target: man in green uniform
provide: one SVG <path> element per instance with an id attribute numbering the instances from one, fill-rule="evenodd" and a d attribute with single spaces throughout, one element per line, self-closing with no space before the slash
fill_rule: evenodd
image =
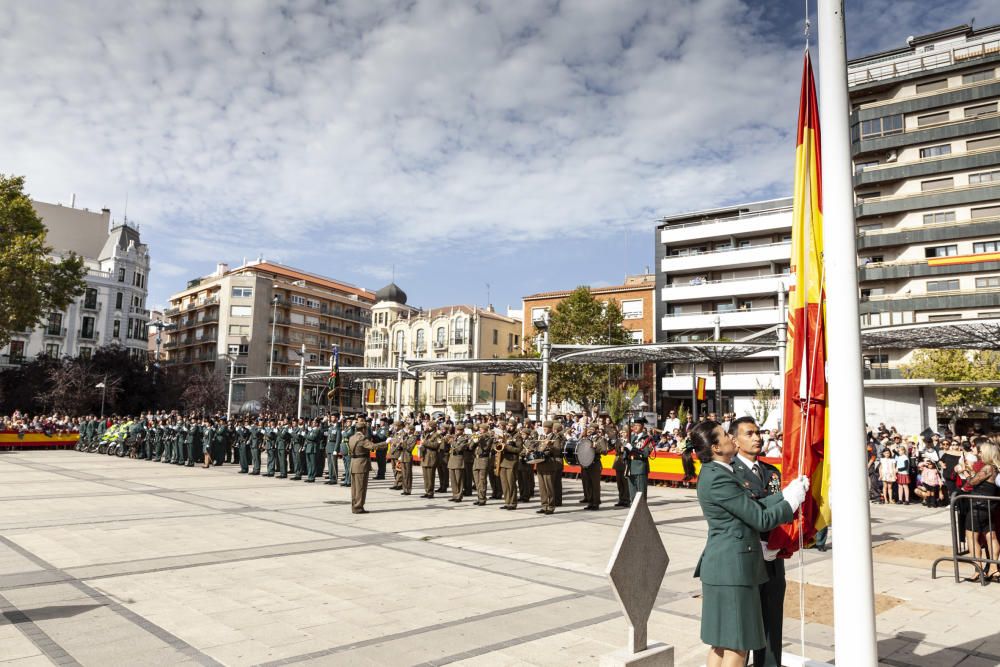
<path id="1" fill-rule="evenodd" d="M 304 458 L 304 449 L 306 430 L 304 420 L 300 419 L 290 429 L 291 438 L 292 466 L 293 475 L 291 479 L 296 481 L 302 479 Z"/>
<path id="2" fill-rule="evenodd" d="M 371 468 L 370 451 L 387 448 L 385 442 L 375 443 L 367 434 L 367 424 L 363 418 L 358 418 L 355 422 L 355 432 L 350 436 L 348 444 L 351 454 L 350 468 L 351 476 L 352 513 L 359 514 L 367 513 L 364 507 Z"/>
<path id="3" fill-rule="evenodd" d="M 780 492 L 782 488 L 780 471 L 776 467 L 759 460 L 762 444 L 759 428 L 752 417 L 746 416 L 731 421 L 729 432 L 737 447 L 737 454 L 732 460 L 733 472 L 755 500 L 761 500 Z M 781 667 L 783 619 L 783 607 L 786 585 L 784 561 L 766 548 L 770 531 L 765 531 L 760 534 L 768 580 L 759 586 L 762 613 L 766 644 L 764 649 L 754 651 L 752 664 L 756 667 Z"/>
<path id="4" fill-rule="evenodd" d="M 625 445 L 626 470 L 629 488 L 629 506 L 633 502 L 636 494 L 640 492 L 645 493 L 648 485 L 649 465 L 649 457 L 653 450 L 653 440 L 646 431 L 646 420 L 640 416 L 632 421 L 632 432 L 629 443 Z"/>
<path id="5" fill-rule="evenodd" d="M 442 435 L 438 432 L 436 422 L 429 421 L 424 423 L 420 452 L 421 466 L 425 491 L 421 497 L 433 499 L 435 490 L 435 476 L 438 455 L 444 444 Z"/>
<path id="6" fill-rule="evenodd" d="M 265 476 L 270 477 L 274 477 L 278 468 L 277 457 L 277 450 L 278 432 L 277 421 L 274 419 L 269 419 L 263 431 L 264 442 L 267 455 L 267 467 Z"/>
<path id="7" fill-rule="evenodd" d="M 581 476 L 583 481 L 584 495 L 587 504 L 584 509 L 594 511 L 599 510 L 601 502 L 601 482 L 602 466 L 601 457 L 608 452 L 608 440 L 597 424 L 592 424 L 586 428 L 585 435 L 592 441 L 594 452 L 594 460 L 591 465 L 582 469 Z"/>
<path id="8" fill-rule="evenodd" d="M 339 471 L 338 466 L 338 458 L 340 454 L 341 441 L 343 436 L 339 415 L 331 415 L 328 419 L 326 434 L 325 452 L 327 460 L 327 465 L 329 473 L 329 479 L 323 484 L 330 485 L 336 485 L 338 482 Z"/>
<path id="9" fill-rule="evenodd" d="M 564 465 L 563 452 L 566 440 L 566 435 L 564 431 L 564 424 L 560 421 L 554 421 L 552 430 L 554 439 L 559 451 L 557 456 L 554 456 L 555 472 L 552 478 L 553 482 L 553 496 L 554 504 L 557 508 L 562 505 L 562 486 Z"/>
<path id="10" fill-rule="evenodd" d="M 204 458 L 201 454 L 202 426 L 200 421 L 193 415 L 189 417 L 187 429 L 185 436 L 185 444 L 186 452 L 185 465 L 193 468 L 195 460 Z"/>
<path id="11" fill-rule="evenodd" d="M 342 486 L 350 487 L 351 483 L 351 456 L 349 442 L 350 437 L 357 431 L 353 421 L 348 426 L 348 420 L 344 417 L 341 422 L 345 425 L 341 437 L 341 453 L 343 461 L 343 469 L 344 467 Z"/>
<path id="12" fill-rule="evenodd" d="M 554 421 L 548 420 L 543 423 L 543 435 L 538 441 L 536 447 L 536 454 L 541 454 L 543 458 L 534 464 L 536 473 L 538 477 L 538 486 L 540 494 L 540 508 L 536 513 L 550 515 L 555 512 L 554 477 L 558 470 L 557 457 L 562 457 L 562 450 L 561 441 L 553 431 Z"/>
<path id="13" fill-rule="evenodd" d="M 488 425 L 484 423 L 474 426 L 479 432 L 472 435 L 470 444 L 474 457 L 473 470 L 475 481 L 475 488 L 477 495 L 476 505 L 484 507 L 487 503 L 488 472 L 491 463 L 492 445 L 492 440 L 488 432 Z"/>
<path id="14" fill-rule="evenodd" d="M 469 449 L 471 442 L 470 436 L 462 432 L 456 434 L 455 443 L 451 446 L 449 459 L 447 464 L 452 492 L 452 497 L 448 500 L 451 502 L 461 502 L 463 497 L 465 464 L 465 452 Z"/>
<path id="15" fill-rule="evenodd" d="M 248 440 L 250 452 L 251 464 L 251 470 L 250 475 L 260 475 L 261 463 L 261 447 L 263 440 L 263 421 L 259 418 L 248 426 L 249 435 Z"/>
<path id="16" fill-rule="evenodd" d="M 413 458 L 413 449 L 417 439 L 412 424 L 407 424 L 393 439 L 393 459 L 398 462 L 399 470 L 399 479 L 398 488 L 402 495 L 410 495 L 412 488 Z"/>
<path id="17" fill-rule="evenodd" d="M 315 418 L 306 432 L 304 449 L 307 477 L 304 481 L 308 483 L 314 483 L 316 478 L 317 473 L 316 456 L 320 446 L 320 441 L 322 437 L 322 429 L 319 417 Z"/>
<path id="18" fill-rule="evenodd" d="M 523 443 L 516 429 L 516 421 L 512 420 L 507 424 L 504 434 L 499 437 L 503 448 L 495 454 L 500 457 L 500 476 L 504 503 L 500 509 L 516 510 L 518 500 L 516 487 L 520 453 L 523 447 Z"/>
<path id="19" fill-rule="evenodd" d="M 292 436 L 292 431 L 287 419 L 282 419 L 278 428 L 277 450 L 278 454 L 278 469 L 279 473 L 276 478 L 283 479 L 287 478 L 288 469 L 287 465 L 288 461 L 287 454 L 291 448 Z"/>
<path id="20" fill-rule="evenodd" d="M 618 494 L 618 500 L 614 507 L 629 508 L 629 489 L 627 473 L 627 460 L 625 444 L 616 426 L 610 423 L 610 418 L 605 425 L 605 432 L 609 441 L 609 446 L 614 448 L 615 454 L 613 468 L 615 472 L 616 486 Z"/>
<path id="21" fill-rule="evenodd" d="M 526 462 L 525 457 L 534 449 L 538 435 L 534 421 L 528 421 L 519 430 L 519 434 L 522 444 L 522 448 L 519 459 L 520 463 L 517 470 L 519 501 L 528 503 L 532 498 L 535 488 L 535 472 L 532 465 Z"/>

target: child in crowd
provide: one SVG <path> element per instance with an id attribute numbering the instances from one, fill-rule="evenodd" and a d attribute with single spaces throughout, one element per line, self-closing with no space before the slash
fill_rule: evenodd
<path id="1" fill-rule="evenodd" d="M 893 484 L 897 478 L 897 468 L 896 461 L 893 457 L 889 447 L 882 450 L 882 456 L 879 467 L 879 478 L 882 483 L 882 502 L 886 504 L 893 503 Z"/>

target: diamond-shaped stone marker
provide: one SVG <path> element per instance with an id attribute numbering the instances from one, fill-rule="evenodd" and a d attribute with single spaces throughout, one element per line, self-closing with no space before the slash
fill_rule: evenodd
<path id="1" fill-rule="evenodd" d="M 647 505 L 645 493 L 637 493 L 608 563 L 607 573 L 616 596 L 629 622 L 629 653 L 636 654 L 647 649 L 647 624 L 669 562 L 669 558 Z"/>

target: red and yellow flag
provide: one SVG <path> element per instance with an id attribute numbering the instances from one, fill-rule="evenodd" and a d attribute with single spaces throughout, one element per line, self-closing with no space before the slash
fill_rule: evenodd
<path id="1" fill-rule="evenodd" d="M 792 283 L 789 288 L 788 330 L 783 398 L 783 431 L 782 476 L 786 482 L 804 474 L 811 478 L 811 489 L 796 521 L 770 532 L 770 547 L 779 549 L 786 558 L 798 549 L 800 530 L 804 546 L 809 544 L 817 531 L 829 524 L 829 465 L 827 453 L 828 434 L 826 402 L 827 390 L 825 366 L 827 358 L 823 260 L 823 236 L 820 132 L 816 92 L 810 58 L 807 51 L 804 61 L 797 135 L 793 205 L 791 265 Z"/>

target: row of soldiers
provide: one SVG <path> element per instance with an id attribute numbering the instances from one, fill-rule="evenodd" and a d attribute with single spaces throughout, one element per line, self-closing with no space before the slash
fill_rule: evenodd
<path id="1" fill-rule="evenodd" d="M 366 513 L 364 507 L 374 454 L 376 479 L 385 479 L 387 465 L 391 466 L 395 483 L 389 488 L 411 495 L 414 464 L 421 466 L 424 489 L 422 499 L 451 491 L 450 503 L 475 495 L 475 505 L 486 506 L 488 497 L 502 502 L 501 509 L 516 510 L 519 502 L 531 501 L 537 488 L 540 498 L 540 514 L 550 515 L 562 504 L 562 487 L 566 438 L 561 421 L 532 422 L 486 420 L 457 425 L 411 419 L 390 423 L 387 418 L 370 422 L 365 416 L 351 419 L 333 415 L 321 419 L 267 418 L 184 417 L 176 415 L 145 415 L 132 422 L 89 418 L 81 424 L 80 439 L 85 445 L 101 438 L 110 427 L 126 431 L 140 458 L 169 464 L 208 467 L 226 462 L 239 463 L 240 473 L 313 482 L 328 470 L 328 483 L 352 488 L 352 512 Z M 632 432 L 618 432 L 607 417 L 588 426 L 584 436 L 593 443 L 594 462 L 581 469 L 584 510 L 598 510 L 601 503 L 601 456 L 614 450 L 619 507 L 628 507 L 636 492 L 645 490 L 648 477 L 648 459 L 654 448 L 642 422 L 633 423 Z M 262 454 L 266 454 L 266 467 L 262 473 Z"/>

